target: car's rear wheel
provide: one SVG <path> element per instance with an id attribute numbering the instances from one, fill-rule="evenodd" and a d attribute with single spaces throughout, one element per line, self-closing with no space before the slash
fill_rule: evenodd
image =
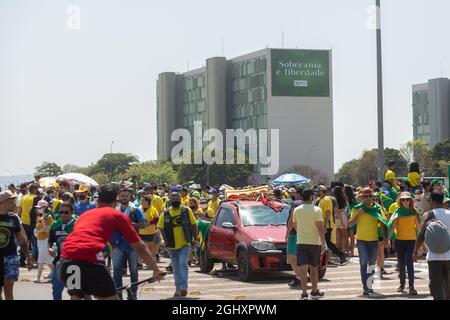
<path id="1" fill-rule="evenodd" d="M 200 251 L 200 260 L 199 258 L 200 266 L 200 271 L 204 273 L 209 273 L 214 267 L 214 260 L 210 259 L 207 251 L 205 247 L 204 249 Z"/>
<path id="2" fill-rule="evenodd" d="M 250 281 L 254 278 L 254 273 L 251 269 L 249 258 L 247 254 L 244 250 L 240 250 L 238 254 L 238 276 L 240 280 L 245 282 Z"/>

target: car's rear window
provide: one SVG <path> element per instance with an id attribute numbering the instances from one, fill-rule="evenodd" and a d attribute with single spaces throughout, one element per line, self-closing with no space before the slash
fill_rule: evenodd
<path id="1" fill-rule="evenodd" d="M 290 207 L 288 206 L 284 207 L 281 212 L 277 212 L 268 206 L 264 205 L 260 205 L 256 206 L 243 206 L 239 208 L 239 211 L 242 223 L 245 226 L 257 226 L 280 225 L 286 225 Z"/>

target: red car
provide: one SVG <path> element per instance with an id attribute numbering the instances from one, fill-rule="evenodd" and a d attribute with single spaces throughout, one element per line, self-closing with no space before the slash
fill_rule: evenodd
<path id="1" fill-rule="evenodd" d="M 202 272 L 210 272 L 216 262 L 224 262 L 237 265 L 239 278 L 243 281 L 250 281 L 256 272 L 263 272 L 291 270 L 291 266 L 287 264 L 286 249 L 286 224 L 290 208 L 289 204 L 281 204 L 281 211 L 277 212 L 268 205 L 264 204 L 260 201 L 252 201 L 234 200 L 223 202 L 209 229 L 203 248 L 200 253 L 200 268 Z M 325 275 L 327 259 L 321 259 L 323 265 L 319 271 L 320 279 Z"/>

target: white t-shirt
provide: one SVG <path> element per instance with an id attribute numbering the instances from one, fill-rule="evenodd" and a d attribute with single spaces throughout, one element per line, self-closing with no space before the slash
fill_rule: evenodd
<path id="1" fill-rule="evenodd" d="M 444 225 L 445 223 L 450 235 L 450 210 L 447 210 L 443 208 L 439 208 L 433 210 L 437 220 L 441 221 Z M 444 253 L 440 254 L 433 253 L 428 250 L 427 257 L 426 256 L 427 261 L 450 261 L 450 250 Z"/>

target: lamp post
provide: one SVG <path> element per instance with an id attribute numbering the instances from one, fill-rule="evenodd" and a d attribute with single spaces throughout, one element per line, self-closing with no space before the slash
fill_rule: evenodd
<path id="1" fill-rule="evenodd" d="M 110 153 L 112 153 L 112 149 L 114 142 L 113 140 L 111 143 L 110 149 Z"/>
<path id="2" fill-rule="evenodd" d="M 381 181 L 383 180 L 384 168 L 384 146 L 383 111 L 383 95 L 382 72 L 382 59 L 381 26 L 381 0 L 376 0 L 376 36 L 377 58 L 377 106 L 378 128 L 378 180 Z"/>

